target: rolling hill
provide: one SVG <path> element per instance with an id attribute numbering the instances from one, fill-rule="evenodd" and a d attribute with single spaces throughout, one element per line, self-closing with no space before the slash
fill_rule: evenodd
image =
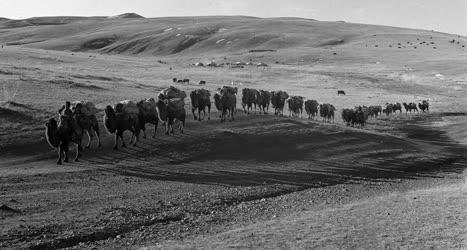
<path id="1" fill-rule="evenodd" d="M 0 42 L 9 45 L 23 45 L 28 47 L 52 50 L 77 51 L 88 51 L 113 54 L 148 55 L 166 56 L 171 55 L 180 55 L 233 54 L 247 51 L 276 50 L 298 50 L 305 53 L 309 50 L 336 48 L 344 50 L 358 48 L 369 50 L 395 50 L 410 49 L 414 51 L 425 49 L 443 49 L 456 53 L 465 51 L 465 37 L 431 31 L 341 22 L 328 22 L 297 18 L 262 18 L 238 16 L 178 17 L 146 18 L 134 13 L 128 13 L 111 17 L 40 17 L 18 20 L 0 19 Z"/>

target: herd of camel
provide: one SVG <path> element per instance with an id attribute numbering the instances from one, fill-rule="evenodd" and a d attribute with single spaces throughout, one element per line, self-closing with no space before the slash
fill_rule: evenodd
<path id="1" fill-rule="evenodd" d="M 104 125 L 108 132 L 115 135 L 114 149 L 118 150 L 119 140 L 122 147 L 127 147 L 123 138 L 123 133 L 128 130 L 132 133 L 130 144 L 136 145 L 141 131 L 146 139 L 145 125 L 149 123 L 154 125 L 154 138 L 160 121 L 166 125 L 165 134 L 174 133 L 174 122 L 178 119 L 180 132 L 183 133 L 186 116 L 185 104 L 184 100 L 187 96 L 185 92 L 172 86 L 160 92 L 157 102 L 153 97 L 136 103 L 132 101 L 122 101 L 113 106 L 109 105 L 104 108 Z M 76 102 L 71 105 L 68 115 L 60 113 L 65 107 L 59 111 L 59 121 L 52 118 L 46 123 L 46 139 L 50 145 L 58 150 L 58 159 L 57 164 L 62 164 L 62 159 L 68 163 L 68 154 L 70 143 L 77 144 L 77 154 L 74 160 L 78 161 L 82 151 L 82 140 L 85 133 L 89 139 L 85 148 L 89 148 L 93 138 L 93 131 L 97 136 L 98 146 L 101 146 L 98 120 L 96 116 L 98 110 L 92 102 Z M 325 121 L 333 121 L 336 109 L 333 105 L 328 103 L 320 104 L 315 100 L 306 100 L 300 96 L 290 96 L 284 91 L 269 91 L 244 88 L 242 92 L 242 107 L 245 114 L 258 109 L 260 113 L 267 114 L 271 103 L 275 115 L 282 115 L 286 102 L 289 109 L 289 116 L 302 116 L 304 108 L 309 119 L 317 119 L 319 115 Z M 352 109 L 342 109 L 342 118 L 347 125 L 357 125 L 364 126 L 368 118 L 377 116 L 384 113 L 388 115 L 397 111 L 402 112 L 402 107 L 401 103 L 387 104 L 384 109 L 380 106 L 359 106 Z M 217 90 L 213 97 L 215 105 L 220 114 L 220 119 L 223 123 L 228 116 L 233 121 L 237 105 L 238 88 L 225 86 Z M 201 112 L 206 118 L 206 108 L 209 121 L 211 108 L 211 93 L 204 89 L 197 89 L 190 93 L 192 111 L 194 119 L 201 121 Z M 425 100 L 417 105 L 413 103 L 403 103 L 406 112 L 418 111 L 418 107 L 424 112 L 429 110 L 429 102 Z"/>

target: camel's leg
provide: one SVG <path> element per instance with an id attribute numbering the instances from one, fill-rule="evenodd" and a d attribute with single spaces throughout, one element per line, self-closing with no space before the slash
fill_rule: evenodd
<path id="1" fill-rule="evenodd" d="M 192 108 L 192 113 L 195 121 L 196 120 L 198 119 L 196 116 L 195 112 L 196 108 Z"/>
<path id="2" fill-rule="evenodd" d="M 172 134 L 174 134 L 174 118 L 169 118 L 169 122 L 168 122 L 171 135 Z"/>
<path id="3" fill-rule="evenodd" d="M 117 131 L 115 135 L 114 141 L 114 145 L 113 149 L 116 150 L 118 150 L 118 144 L 119 132 Z"/>
<path id="4" fill-rule="evenodd" d="M 119 135 L 118 137 L 120 138 L 121 142 L 123 148 L 127 147 L 125 141 L 123 137 L 123 130 Z M 130 143 L 131 145 L 132 138 L 130 139 Z"/>
<path id="5" fill-rule="evenodd" d="M 92 133 L 91 129 L 87 130 L 86 129 L 86 133 L 88 136 L 88 144 L 86 145 L 86 149 L 89 149 L 92 141 L 93 136 Z"/>
<path id="6" fill-rule="evenodd" d="M 210 117 L 211 105 L 208 105 L 208 120 L 210 120 Z"/>
<path id="7" fill-rule="evenodd" d="M 82 152 L 82 147 L 80 150 L 80 145 L 78 145 L 77 148 L 77 153 L 75 158 L 74 161 L 77 162 L 79 161 L 79 157 L 83 156 L 82 155 L 81 150 Z M 68 146 L 66 150 L 66 151 L 68 155 Z"/>
<path id="8" fill-rule="evenodd" d="M 184 133 L 185 119 L 183 116 L 182 119 L 180 121 L 180 132 L 183 134 Z"/>
<path id="9" fill-rule="evenodd" d="M 60 145 L 61 149 L 62 153 L 63 151 L 64 157 L 64 162 L 68 163 L 69 162 L 68 153 L 68 146 L 70 145 L 66 144 L 62 144 Z"/>
<path id="10" fill-rule="evenodd" d="M 234 121 L 234 108 L 235 110 L 234 106 L 232 109 L 231 107 L 231 121 Z"/>
<path id="11" fill-rule="evenodd" d="M 57 165 L 62 165 L 62 152 L 61 145 L 59 145 L 58 149 L 57 147 L 58 154 L 58 158 Z"/>
<path id="12" fill-rule="evenodd" d="M 155 138 L 157 133 L 158 121 L 158 119 L 155 120 L 154 129 L 154 134 L 152 138 Z"/>
<path id="13" fill-rule="evenodd" d="M 102 146 L 100 138 L 100 133 L 99 128 L 100 127 L 96 126 L 94 127 L 94 131 L 96 135 L 98 142 L 98 147 L 101 147 Z"/>
<path id="14" fill-rule="evenodd" d="M 201 121 L 202 120 L 201 117 L 201 110 L 202 109 L 198 108 L 198 121 Z M 203 107 L 204 117 L 203 115 L 203 121 L 205 116 L 205 111 Z"/>
<path id="15" fill-rule="evenodd" d="M 130 132 L 132 132 L 133 146 L 137 146 L 137 144 L 139 141 L 139 136 L 140 130 L 139 128 L 135 128 L 135 129 Z"/>
<path id="16" fill-rule="evenodd" d="M 170 126 L 169 125 L 169 120 L 167 120 L 165 124 L 165 129 L 166 127 L 165 132 L 166 133 L 164 134 L 169 135 L 169 130 Z"/>

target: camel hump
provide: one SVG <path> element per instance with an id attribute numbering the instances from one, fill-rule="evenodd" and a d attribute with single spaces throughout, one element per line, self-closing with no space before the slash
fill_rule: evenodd
<path id="1" fill-rule="evenodd" d="M 171 86 L 170 87 L 162 90 L 159 94 L 159 98 L 162 99 L 170 99 L 177 98 L 182 99 L 186 98 L 186 93 L 183 91 L 178 89 L 178 88 Z"/>
<path id="2" fill-rule="evenodd" d="M 115 111 L 118 113 L 124 113 L 130 115 L 137 115 L 139 114 L 139 110 L 137 106 L 133 101 L 129 100 L 125 100 L 120 102 L 116 105 L 115 106 Z"/>
<path id="3" fill-rule="evenodd" d="M 144 100 L 140 102 L 139 103 L 138 105 L 141 110 L 142 111 L 144 115 L 153 114 L 156 112 L 156 104 L 155 99 L 151 98 Z"/>
<path id="4" fill-rule="evenodd" d="M 76 110 L 80 110 L 84 115 L 89 116 L 96 115 L 99 111 L 96 107 L 94 103 L 89 101 L 76 101 L 72 103 L 72 108 Z"/>

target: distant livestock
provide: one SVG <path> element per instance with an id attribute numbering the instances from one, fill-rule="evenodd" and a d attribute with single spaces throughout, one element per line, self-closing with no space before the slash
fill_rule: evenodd
<path id="1" fill-rule="evenodd" d="M 305 110 L 308 115 L 308 118 L 311 119 L 315 119 L 318 115 L 318 111 L 319 103 L 315 100 L 307 100 L 305 103 Z"/>
<path id="2" fill-rule="evenodd" d="M 336 109 L 332 104 L 321 104 L 319 105 L 320 115 L 323 119 L 323 121 L 329 121 L 334 120 L 334 113 Z"/>
<path id="3" fill-rule="evenodd" d="M 140 127 L 139 127 L 143 132 L 143 138 L 146 138 L 145 123 L 149 123 L 154 125 L 154 133 L 152 137 L 153 138 L 157 137 L 156 136 L 158 125 L 159 120 L 157 111 L 156 102 L 154 98 L 148 98 L 150 99 L 142 100 L 136 104 L 139 110 L 139 121 L 138 123 Z"/>
<path id="4" fill-rule="evenodd" d="M 271 103 L 273 107 L 275 110 L 275 115 L 283 115 L 283 111 L 285 103 L 285 100 L 289 98 L 289 96 L 287 92 L 283 91 L 275 91 L 271 92 L 272 97 L 271 98 Z"/>
<path id="5" fill-rule="evenodd" d="M 104 113 L 104 124 L 109 133 L 115 134 L 114 150 L 118 150 L 118 142 L 120 138 L 122 147 L 127 147 L 123 138 L 123 132 L 127 130 L 132 133 L 130 143 L 131 145 L 134 139 L 135 143 L 135 146 L 138 139 L 139 129 L 139 110 L 135 103 L 128 101 L 122 101 L 118 103 L 113 107 L 109 105 L 105 108 Z"/>
<path id="6" fill-rule="evenodd" d="M 346 95 L 345 91 L 343 90 L 338 90 L 337 93 L 338 97 L 340 95 Z"/>
<path id="7" fill-rule="evenodd" d="M 214 96 L 215 104 L 217 109 L 221 111 L 221 121 L 224 122 L 226 117 L 229 112 L 232 121 L 234 120 L 234 116 L 236 105 L 236 99 L 237 101 L 236 95 L 238 91 L 239 90 L 235 87 L 224 86 L 222 89 L 219 89 L 219 93 L 216 93 Z"/>
<path id="8" fill-rule="evenodd" d="M 265 115 L 267 113 L 269 109 L 269 105 L 271 101 L 271 92 L 268 91 L 260 90 L 256 97 L 256 102 L 259 108 L 260 112 L 263 111 Z"/>
<path id="9" fill-rule="evenodd" d="M 429 111 L 429 104 L 427 100 L 423 100 L 422 103 L 419 103 L 418 106 L 420 109 L 421 110 L 424 112 Z"/>
<path id="10" fill-rule="evenodd" d="M 206 83 L 206 81 L 202 80 L 200 82 L 199 80 L 199 85 L 205 85 Z"/>
<path id="11" fill-rule="evenodd" d="M 294 116 L 294 115 L 299 117 L 302 116 L 303 110 L 304 98 L 300 96 L 292 96 L 286 101 L 288 102 L 289 112 L 289 116 Z"/>
<path id="12" fill-rule="evenodd" d="M 400 103 L 397 103 L 393 104 L 392 108 L 394 113 L 397 111 L 399 111 L 399 113 L 402 113 L 402 105 Z"/>
<path id="13" fill-rule="evenodd" d="M 257 102 L 256 104 L 256 102 L 259 91 L 258 91 L 255 89 L 244 88 L 242 91 L 242 106 L 245 113 L 250 114 L 250 110 L 253 110 L 253 104 L 256 111 Z"/>
<path id="14" fill-rule="evenodd" d="M 418 109 L 416 104 L 412 102 L 408 104 L 404 102 L 403 104 L 404 108 L 406 111 L 406 113 L 410 112 L 411 114 L 412 110 L 419 112 L 418 111 Z"/>
<path id="15" fill-rule="evenodd" d="M 210 120 L 210 113 L 211 107 L 210 92 L 207 90 L 203 89 L 199 89 L 191 92 L 190 95 L 192 106 L 192 112 L 195 120 L 197 120 L 201 121 L 201 117 L 200 115 L 202 110 L 204 115 L 203 120 L 206 115 L 206 111 L 205 110 L 207 107 L 208 111 L 208 120 Z M 195 111 L 198 110 L 198 116 L 196 116 Z"/>

